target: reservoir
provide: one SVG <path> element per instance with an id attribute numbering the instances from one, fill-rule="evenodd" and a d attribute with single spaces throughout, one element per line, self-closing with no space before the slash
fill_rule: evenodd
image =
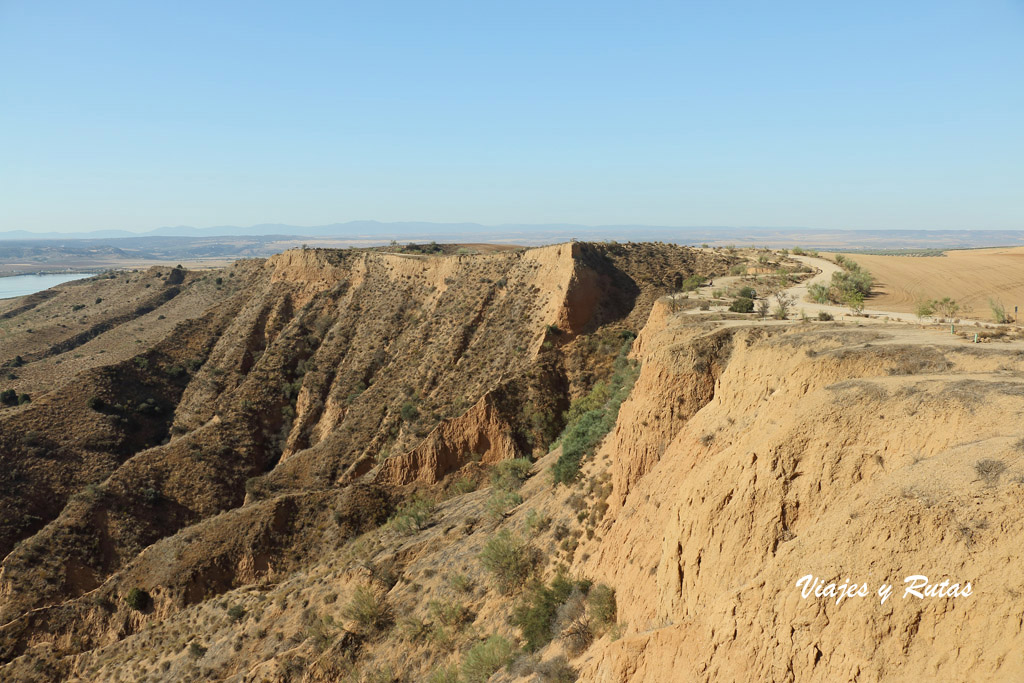
<path id="1" fill-rule="evenodd" d="M 90 277 L 94 273 L 59 273 L 39 275 L 37 274 L 0 277 L 0 299 L 4 299 L 32 294 L 69 281 Z"/>

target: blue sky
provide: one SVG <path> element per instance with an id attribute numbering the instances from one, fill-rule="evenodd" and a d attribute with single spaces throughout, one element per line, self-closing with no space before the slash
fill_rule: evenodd
<path id="1" fill-rule="evenodd" d="M 453 222 L 775 226 L 888 229 L 1024 229 L 1024 1 L 700 2 L 535 2 L 528 0 L 445 2 L 143 2 L 0 0 L 0 230 L 149 229 L 166 225 L 245 225 L 270 222 L 310 225 L 361 219 Z"/>

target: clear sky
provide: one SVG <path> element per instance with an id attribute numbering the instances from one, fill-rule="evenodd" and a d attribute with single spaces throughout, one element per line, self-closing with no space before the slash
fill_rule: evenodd
<path id="1" fill-rule="evenodd" d="M 831 228 L 1024 229 L 1024 0 L 938 0 L 629 2 L 525 0 L 314 2 L 0 0 L 0 230 L 148 229 L 168 225 L 320 224 L 360 219 L 455 222 L 777 226 Z"/>

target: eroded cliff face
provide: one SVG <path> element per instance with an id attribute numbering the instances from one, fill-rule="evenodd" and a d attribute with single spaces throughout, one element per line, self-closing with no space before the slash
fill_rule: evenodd
<path id="1" fill-rule="evenodd" d="M 0 411 L 0 458 L 19 467 L 17 478 L 0 479 L 0 501 L 16 515 L 0 528 L 10 548 L 0 567 L 0 678 L 21 681 L 192 680 L 252 681 L 476 680 L 693 681 L 742 680 L 1019 680 L 1024 674 L 1020 560 L 1024 351 L 1016 342 L 978 347 L 915 326 L 755 320 L 739 315 L 689 315 L 656 302 L 684 272 L 726 272 L 730 261 L 668 245 L 565 245 L 471 257 L 298 250 L 224 271 L 221 284 L 189 274 L 174 297 L 147 315 L 179 316 L 171 333 L 134 356 L 118 346 L 108 366 L 92 357 L 67 359 L 89 367 L 71 382 L 42 353 L 26 365 L 25 376 L 53 382 L 29 404 Z M 12 315 L 52 316 L 72 301 L 110 300 L 127 284 L 131 295 L 102 313 L 112 319 L 135 311 L 167 273 L 121 282 L 92 282 Z M 804 576 L 896 586 L 891 598 L 803 599 L 795 582 Z M 970 598 L 903 598 L 903 577 L 914 574 L 973 584 Z M 583 449 L 581 473 L 556 486 L 551 473 L 570 447 Z M 18 518 L 15 486 L 42 484 L 56 492 L 50 505 L 40 495 Z M 71 431 L 22 439 L 15 429 L 73 424 L 84 423 L 86 444 Z M 50 328 L 44 348 L 58 348 L 79 329 Z M 482 653 L 493 639 L 510 650 L 492 669 Z M 569 578 L 591 580 L 557 597 L 554 585 Z M 511 565 L 519 575 L 511 587 L 498 574 Z M 613 386 L 632 387 L 620 408 Z M 604 611 L 588 602 L 602 589 Z M 128 604 L 140 589 L 149 602 Z"/>
<path id="2" fill-rule="evenodd" d="M 570 400 L 588 390 L 615 357 L 613 340 L 645 316 L 674 275 L 699 265 L 708 272 L 725 272 L 731 260 L 671 247 L 572 244 L 473 256 L 420 256 L 362 251 L 296 250 L 210 274 L 152 271 L 83 282 L 9 313 L 19 328 L 54 317 L 70 306 L 85 310 L 80 327 L 45 327 L 46 342 L 19 372 L 36 381 L 32 403 L 0 414 L 0 441 L 10 446 L 2 457 L 27 471 L 0 482 L 0 496 L 11 514 L 0 538 L 9 550 L 0 567 L 0 663 L 14 679 L 109 678 L 95 668 L 106 648 L 131 649 L 134 635 L 162 621 L 178 624 L 194 609 L 208 610 L 217 596 L 315 571 L 335 553 L 368 529 L 377 529 L 401 500 L 422 489 L 435 499 L 452 481 L 486 482 L 489 467 L 502 460 L 544 453 L 559 430 Z M 672 267 L 668 275 L 646 269 L 636 251 L 656 254 Z M 226 671 L 248 671 L 254 651 L 235 649 Z M 144 590 L 150 600 L 143 612 L 126 605 L 132 589 Z M 13 502 L 26 490 L 39 493 L 21 516 Z M 144 323 L 165 335 L 154 340 L 124 326 Z M 420 551 L 384 549 L 403 566 Z M 86 367 L 82 374 L 68 376 L 58 362 L 72 351 L 67 363 Z M 83 433 L 63 426 L 59 435 L 46 433 L 47 425 L 89 425 Z M 188 659 L 164 677 L 193 676 Z M 335 579 L 340 589 L 360 577 L 347 569 Z M 349 500 L 358 487 L 376 486 L 377 494 Z M 1 352 L 13 358 L 17 336 Z M 482 502 L 465 501 L 479 515 Z"/>
<path id="3" fill-rule="evenodd" d="M 491 394 L 487 393 L 462 416 L 442 421 L 415 449 L 385 460 L 377 477 L 378 482 L 390 486 L 401 486 L 419 482 L 433 485 L 473 460 L 492 464 L 517 457 L 518 451 L 512 435 L 512 427 L 503 417 Z"/>
<path id="4" fill-rule="evenodd" d="M 582 679 L 601 681 L 661 681 L 669 670 L 679 680 L 1014 680 L 1024 674 L 1021 622 L 1020 540 L 1024 525 L 1016 513 L 1024 501 L 1017 416 L 1024 406 L 1020 353 L 974 352 L 970 348 L 933 346 L 926 334 L 894 339 L 890 332 L 806 325 L 793 327 L 728 328 L 695 335 L 687 326 L 643 335 L 644 370 L 638 383 L 657 383 L 661 389 L 634 393 L 621 412 L 615 438 L 605 442 L 622 508 L 613 508 L 598 531 L 601 539 L 580 546 L 589 558 L 574 565 L 579 572 L 617 586 L 620 620 L 630 625 L 621 640 L 596 645 L 582 666 Z M 903 599 L 904 577 L 919 574 L 974 586 L 971 598 Z M 841 601 L 802 597 L 795 581 L 809 574 L 829 582 L 868 582 L 872 596 Z M 722 368 L 708 390 L 710 376 L 687 371 L 692 359 L 683 353 L 668 374 L 658 359 L 676 347 L 679 334 L 692 337 L 683 349 L 705 348 L 705 364 Z M 675 421 L 672 398 L 698 396 L 692 416 Z M 874 592 L 883 583 L 895 584 L 895 594 L 883 605 Z M 995 477 L 978 475 L 986 467 L 1001 473 Z M 652 424 L 654 439 L 636 425 Z"/>

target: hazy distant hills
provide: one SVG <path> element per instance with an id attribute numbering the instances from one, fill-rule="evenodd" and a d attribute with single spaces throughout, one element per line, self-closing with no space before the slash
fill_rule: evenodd
<path id="1" fill-rule="evenodd" d="M 122 248 L 154 243 L 141 241 L 156 238 L 177 238 L 176 243 L 183 246 L 179 238 L 208 239 L 219 238 L 276 238 L 271 241 L 310 238 L 367 243 L 385 243 L 391 240 L 403 241 L 474 242 L 540 244 L 576 239 L 589 240 L 644 241 L 654 240 L 679 243 L 722 245 L 727 244 L 755 244 L 782 247 L 797 245 L 813 248 L 964 248 L 994 246 L 1024 245 L 1024 231 L 988 230 L 825 230 L 798 227 L 786 228 L 694 226 L 680 227 L 633 225 L 590 226 L 569 224 L 508 224 L 491 226 L 473 223 L 450 223 L 353 221 L 319 226 L 297 226 L 282 224 L 263 224 L 251 226 L 220 226 L 201 228 L 187 226 L 163 227 L 148 231 L 102 230 L 74 233 L 35 233 L 23 230 L 0 232 L 0 241 L 73 240 L 77 242 L 102 242 Z"/>

